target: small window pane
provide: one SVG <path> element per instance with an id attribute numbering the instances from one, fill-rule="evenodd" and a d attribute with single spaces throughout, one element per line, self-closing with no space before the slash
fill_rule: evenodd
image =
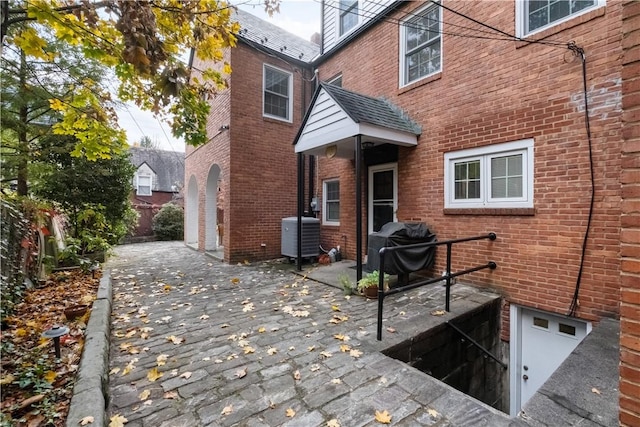
<path id="1" fill-rule="evenodd" d="M 149 176 L 138 176 L 137 187 L 137 194 L 140 195 L 145 195 L 147 196 L 152 194 L 151 185 L 151 177 Z"/>
<path id="2" fill-rule="evenodd" d="M 324 193 L 325 203 L 324 222 L 339 222 L 340 216 L 340 198 L 339 181 L 326 181 L 324 184 Z"/>
<path id="3" fill-rule="evenodd" d="M 455 199 L 476 199 L 480 197 L 480 163 L 479 159 L 474 161 L 466 162 L 460 162 L 455 164 Z"/>
<path id="4" fill-rule="evenodd" d="M 549 323 L 548 319 L 536 317 L 534 317 L 533 320 L 534 327 L 535 326 L 543 328 L 548 329 L 548 323 Z"/>
<path id="5" fill-rule="evenodd" d="M 290 114 L 289 107 L 290 102 L 289 93 L 290 80 L 291 76 L 289 74 L 273 69 L 269 67 L 265 67 L 264 72 L 264 82 L 265 86 L 264 99 L 264 114 L 285 119 L 289 119 Z"/>
<path id="6" fill-rule="evenodd" d="M 596 0 L 529 0 L 527 4 L 528 8 L 527 16 L 528 30 L 530 32 L 554 22 L 559 21 L 567 17 L 577 13 L 596 4 Z"/>
<path id="7" fill-rule="evenodd" d="M 562 333 L 574 336 L 576 335 L 576 328 L 573 326 L 560 323 L 559 326 L 559 332 Z"/>
<path id="8" fill-rule="evenodd" d="M 491 158 L 491 198 L 503 198 L 522 197 L 523 193 L 522 158 L 522 154 Z"/>

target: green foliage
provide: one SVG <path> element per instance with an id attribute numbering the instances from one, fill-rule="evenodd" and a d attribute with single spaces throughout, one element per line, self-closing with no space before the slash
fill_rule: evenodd
<path id="1" fill-rule="evenodd" d="M 358 282 L 357 287 L 358 292 L 362 292 L 366 288 L 373 286 L 378 286 L 379 282 L 379 273 L 377 269 L 363 276 Z"/>
<path id="2" fill-rule="evenodd" d="M 183 240 L 184 220 L 184 212 L 182 207 L 171 203 L 167 203 L 160 210 L 153 218 L 153 229 L 157 238 L 161 240 Z"/>
<path id="3" fill-rule="evenodd" d="M 341 285 L 343 289 L 344 295 L 350 295 L 352 294 L 354 289 L 354 285 L 347 274 L 343 273 L 338 276 L 338 280 Z"/>

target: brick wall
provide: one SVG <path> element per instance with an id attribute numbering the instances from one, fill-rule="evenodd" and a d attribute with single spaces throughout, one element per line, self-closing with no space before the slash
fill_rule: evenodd
<path id="1" fill-rule="evenodd" d="M 620 343 L 621 347 L 620 384 L 620 424 L 626 426 L 640 426 L 640 359 L 640 3 L 628 0 L 623 7 L 622 20 L 622 45 L 624 50 L 622 75 L 623 113 L 623 143 L 621 149 L 622 166 L 620 176 L 622 188 L 621 274 L 621 328 Z"/>
<path id="2" fill-rule="evenodd" d="M 497 232 L 497 241 L 470 242 L 454 247 L 453 269 L 460 269 L 495 260 L 499 269 L 474 273 L 463 279 L 497 289 L 509 302 L 566 314 L 574 292 L 588 216 L 591 183 L 582 91 L 582 64 L 564 45 L 554 46 L 444 35 L 442 73 L 403 89 L 398 88 L 398 51 L 399 29 L 394 21 L 421 5 L 412 1 L 391 17 L 370 30 L 320 66 L 321 80 L 342 73 L 343 87 L 363 94 L 388 98 L 421 124 L 423 131 L 416 148 L 400 147 L 398 165 L 399 182 L 398 221 L 425 221 L 440 240 Z M 564 43 L 573 40 L 586 51 L 596 197 L 581 286 L 577 317 L 590 320 L 617 315 L 619 301 L 620 211 L 621 71 L 620 3 L 610 2 L 605 7 L 547 31 L 548 40 Z M 444 210 L 444 153 L 516 140 L 534 138 L 535 209 L 518 211 L 481 210 L 472 214 Z M 323 228 L 322 243 L 346 241 L 347 256 L 355 257 L 355 237 L 353 163 L 348 160 L 322 159 L 319 180 L 341 174 L 341 226 Z M 515 31 L 513 2 L 478 2 L 453 1 L 450 7 L 497 28 Z M 443 16 L 448 33 L 475 33 L 460 27 L 478 28 L 469 21 L 446 11 Z M 445 255 L 438 251 L 436 271 L 443 270 Z M 508 303 L 502 316 L 508 317 Z"/>
<path id="3" fill-rule="evenodd" d="M 131 196 L 131 200 L 134 208 L 139 213 L 138 223 L 132 236 L 154 236 L 152 220 L 153 218 L 164 204 L 173 201 L 174 193 L 161 192 L 153 191 L 151 196 L 137 196 L 134 191 Z"/>
<path id="4" fill-rule="evenodd" d="M 308 71 L 303 75 L 299 69 L 278 58 L 264 54 L 240 42 L 238 46 L 230 51 L 230 62 L 234 72 L 230 79 L 230 89 L 212 100 L 212 113 L 210 118 L 209 135 L 216 135 L 221 125 L 228 124 L 230 129 L 217 136 L 209 143 L 194 150 L 187 150 L 186 174 L 195 174 L 199 188 L 199 247 L 203 249 L 205 230 L 205 186 L 207 174 L 212 163 L 221 167 L 224 218 L 224 257 L 227 262 L 275 258 L 280 256 L 281 218 L 297 215 L 297 158 L 292 144 L 311 94 L 311 86 L 307 82 L 303 90 L 303 78 L 310 79 L 313 75 Z M 265 63 L 293 74 L 293 119 L 291 123 L 263 117 L 262 112 L 263 82 L 263 67 Z"/>

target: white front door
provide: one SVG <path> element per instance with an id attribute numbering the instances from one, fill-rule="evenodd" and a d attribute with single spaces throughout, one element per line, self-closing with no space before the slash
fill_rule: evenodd
<path id="1" fill-rule="evenodd" d="M 591 330 L 590 323 L 567 317 L 511 305 L 512 326 L 511 357 L 511 415 L 515 417 L 521 408 L 536 392 L 571 353 Z"/>
<path id="2" fill-rule="evenodd" d="M 368 219 L 368 232 L 370 233 L 379 231 L 382 226 L 387 223 L 396 221 L 397 199 L 397 163 L 386 163 L 388 164 L 377 165 L 369 167 L 369 184 L 368 188 L 369 192 Z"/>

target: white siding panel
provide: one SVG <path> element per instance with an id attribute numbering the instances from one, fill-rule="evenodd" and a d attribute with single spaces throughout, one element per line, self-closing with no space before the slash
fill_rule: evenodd
<path id="1" fill-rule="evenodd" d="M 340 40 L 339 28 L 339 0 L 326 0 L 324 14 L 323 18 L 324 22 L 324 52 L 330 51 Z M 362 26 L 374 18 L 391 4 L 395 0 L 359 0 L 359 22 L 358 26 Z"/>

